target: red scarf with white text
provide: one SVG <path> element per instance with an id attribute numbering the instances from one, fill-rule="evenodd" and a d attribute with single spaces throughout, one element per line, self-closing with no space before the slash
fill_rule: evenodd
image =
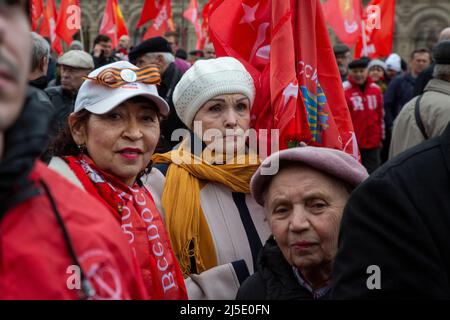
<path id="1" fill-rule="evenodd" d="M 176 259 L 160 214 L 149 191 L 144 187 L 140 187 L 136 182 L 131 188 L 115 177 L 100 170 L 87 155 L 77 157 L 65 157 L 65 160 L 81 182 L 86 190 L 107 206 L 121 225 L 123 231 L 132 247 L 140 266 L 143 279 L 151 299 L 164 300 L 187 299 L 187 295 L 183 275 Z"/>

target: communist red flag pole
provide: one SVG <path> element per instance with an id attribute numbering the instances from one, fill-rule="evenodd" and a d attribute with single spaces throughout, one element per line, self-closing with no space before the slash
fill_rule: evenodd
<path id="1" fill-rule="evenodd" d="M 323 5 L 323 9 L 326 20 L 332 28 L 335 33 L 340 40 L 342 42 L 350 47 L 354 46 L 360 37 L 362 28 L 361 29 L 362 11 L 362 5 L 361 0 L 328 0 Z"/>
<path id="2" fill-rule="evenodd" d="M 44 12 L 43 7 L 43 0 L 32 0 L 30 1 L 31 13 L 31 21 L 32 31 L 36 31 L 36 28 L 37 30 L 39 20 L 42 16 Z"/>
<path id="3" fill-rule="evenodd" d="M 60 4 L 60 9 L 56 25 L 55 31 L 58 36 L 68 45 L 70 45 L 73 39 L 73 37 L 81 28 L 81 9 L 78 0 L 62 0 Z"/>
<path id="4" fill-rule="evenodd" d="M 308 120 L 312 133 L 313 139 L 310 144 L 341 149 L 359 159 L 359 153 L 350 114 L 346 102 L 338 70 L 320 2 L 315 0 L 296 1 L 296 29 L 294 33 L 298 42 L 296 48 L 298 63 L 300 67 L 297 74 L 304 79 L 304 86 L 299 82 L 301 89 L 304 104 L 308 112 Z"/>
<path id="5" fill-rule="evenodd" d="M 172 16 L 172 9 L 171 0 L 161 0 L 161 3 L 159 11 L 157 15 L 143 37 L 143 40 L 158 36 L 162 36 L 167 31 L 174 31 L 175 29 Z"/>
<path id="6" fill-rule="evenodd" d="M 60 56 L 63 52 L 61 40 L 56 33 L 56 29 L 57 13 L 56 5 L 54 0 L 47 0 L 46 5 L 44 11 L 44 15 L 41 28 L 40 29 L 40 34 L 44 37 L 50 38 L 51 48 Z"/>
<path id="7" fill-rule="evenodd" d="M 367 6 L 365 10 L 364 25 L 360 36 L 355 48 L 355 59 L 365 56 L 372 58 L 386 57 L 392 52 L 393 42 L 393 37 L 395 26 L 395 16 L 396 0 L 372 0 Z"/>
<path id="8" fill-rule="evenodd" d="M 187 20 L 193 24 L 194 28 L 197 38 L 197 47 L 199 46 L 198 45 L 201 41 L 202 33 L 200 24 L 198 19 L 199 13 L 199 9 L 197 0 L 190 0 L 189 6 L 188 7 L 183 13 L 183 17 Z"/>
<path id="9" fill-rule="evenodd" d="M 158 14 L 161 8 L 162 2 L 165 0 L 145 0 L 141 14 L 140 18 L 135 28 L 139 28 L 146 23 L 157 17 Z"/>
<path id="10" fill-rule="evenodd" d="M 227 55 L 235 57 L 241 61 L 254 78 L 257 94 L 252 110 L 252 124 L 255 129 L 279 129 L 280 147 L 285 148 L 297 145 L 303 141 L 310 145 L 341 149 L 359 159 L 359 154 L 351 120 L 323 14 L 319 0 L 290 0 L 282 1 L 260 0 L 245 0 L 235 1 L 221 0 L 214 3 L 209 19 L 211 38 L 219 56 Z M 223 24 L 223 17 L 227 17 L 229 23 Z"/>
<path id="11" fill-rule="evenodd" d="M 198 38 L 196 49 L 203 50 L 205 44 L 209 42 L 209 18 L 210 10 L 212 6 L 212 2 L 208 1 L 204 6 L 201 12 L 202 19 L 201 28 L 201 36 L 199 40 Z"/>
<path id="12" fill-rule="evenodd" d="M 117 0 L 107 0 L 105 8 L 104 14 L 99 32 L 99 34 L 103 34 L 109 36 L 111 39 L 113 48 L 116 48 L 119 42 L 120 37 L 124 35 L 128 35 L 128 31 L 119 5 Z"/>

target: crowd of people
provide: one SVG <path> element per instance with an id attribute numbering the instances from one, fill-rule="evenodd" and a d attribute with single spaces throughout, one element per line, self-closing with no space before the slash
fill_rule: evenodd
<path id="1" fill-rule="evenodd" d="M 28 1 L 0 2 L 0 299 L 123 299 L 184 300 L 188 299 L 287 300 L 381 298 L 450 298 L 450 248 L 447 235 L 450 225 L 450 55 L 450 27 L 443 30 L 434 49 L 416 48 L 405 63 L 395 52 L 384 60 L 364 58 L 352 60 L 351 50 L 342 43 L 333 47 L 344 93 L 351 116 L 362 162 L 340 150 L 304 145 L 273 153 L 263 160 L 248 146 L 245 132 L 251 127 L 251 111 L 257 94 L 252 76 L 235 57 L 216 57 L 212 43 L 206 43 L 204 50 L 186 51 L 178 47 L 178 34 L 170 32 L 134 45 L 126 35 L 115 49 L 109 36 L 98 35 L 90 53 L 77 40 L 54 62 L 47 40 L 30 31 Z M 370 270 L 379 270 L 378 280 L 369 285 Z M 263 171 L 276 162 L 279 168 L 270 176 Z"/>
<path id="2" fill-rule="evenodd" d="M 448 54 L 448 45 L 446 41 L 450 40 L 450 28 L 446 28 L 440 32 L 438 44 L 433 52 L 427 48 L 419 48 L 412 50 L 408 63 L 394 52 L 384 60 L 363 57 L 353 61 L 350 48 L 342 44 L 334 45 L 334 52 L 343 84 L 348 107 L 351 115 L 360 150 L 362 163 L 370 173 L 374 172 L 379 166 L 403 151 L 429 138 L 442 134 L 448 121 L 445 102 L 437 102 L 446 100 L 448 93 L 445 89 L 448 85 L 448 73 L 446 61 Z M 425 101 L 432 101 L 434 107 L 421 106 L 429 103 L 420 103 L 423 94 Z M 417 101 L 419 106 L 417 112 L 415 106 Z M 436 67 L 437 61 L 442 63 Z M 435 104 L 444 106 L 438 108 Z"/>

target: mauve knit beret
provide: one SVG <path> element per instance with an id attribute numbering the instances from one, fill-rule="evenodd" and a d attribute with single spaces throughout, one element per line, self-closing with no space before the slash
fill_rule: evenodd
<path id="1" fill-rule="evenodd" d="M 270 182 L 276 174 L 268 175 L 263 171 L 270 171 L 269 168 L 274 166 L 277 162 L 286 161 L 302 163 L 319 171 L 334 177 L 348 184 L 354 189 L 356 187 L 368 177 L 367 169 L 354 158 L 350 155 L 342 151 L 334 149 L 319 147 L 304 146 L 306 147 L 300 147 L 292 148 L 273 153 L 263 161 L 253 176 L 250 184 L 251 192 L 257 203 L 264 205 L 263 193 L 268 186 Z M 278 172 L 283 169 L 279 168 Z"/>

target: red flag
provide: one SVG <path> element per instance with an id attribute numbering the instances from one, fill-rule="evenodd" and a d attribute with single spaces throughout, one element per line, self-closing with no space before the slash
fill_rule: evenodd
<path id="1" fill-rule="evenodd" d="M 46 6 L 44 10 L 44 15 L 42 25 L 40 29 L 40 34 L 44 37 L 49 38 L 51 43 L 51 48 L 60 56 L 63 52 L 61 40 L 56 33 L 57 10 L 54 0 L 47 0 Z"/>
<path id="2" fill-rule="evenodd" d="M 32 0 L 30 1 L 31 11 L 31 19 L 32 31 L 36 31 L 38 24 L 39 19 L 40 19 L 43 14 L 44 10 L 43 9 L 43 1 L 41 0 Z"/>
<path id="3" fill-rule="evenodd" d="M 73 39 L 73 37 L 81 28 L 81 9 L 78 0 L 62 0 L 60 5 L 60 9 L 56 26 L 56 33 L 66 44 L 70 45 Z"/>
<path id="4" fill-rule="evenodd" d="M 394 21 L 395 17 L 395 0 L 372 0 L 365 9 L 366 17 L 364 20 L 365 30 L 365 34 L 359 38 L 358 42 L 355 49 L 355 59 L 359 58 L 363 56 L 367 56 L 371 58 L 386 57 L 392 53 L 393 39 L 395 25 Z"/>
<path id="5" fill-rule="evenodd" d="M 158 14 L 161 8 L 162 2 L 165 0 L 145 0 L 142 11 L 140 19 L 137 24 L 136 27 L 137 28 L 141 27 L 143 25 L 147 22 L 157 17 Z"/>
<path id="6" fill-rule="evenodd" d="M 103 34 L 109 36 L 111 39 L 113 48 L 116 48 L 118 45 L 120 37 L 124 35 L 128 35 L 128 31 L 120 8 L 117 0 L 107 0 L 103 17 L 100 29 L 98 34 Z"/>
<path id="7" fill-rule="evenodd" d="M 310 145 L 323 146 L 344 150 L 356 157 L 359 156 L 350 115 L 346 102 L 339 74 L 319 0 L 290 0 L 282 1 L 260 0 L 249 0 L 231 1 L 223 0 L 212 9 L 209 22 L 211 37 L 219 56 L 229 55 L 238 58 L 253 76 L 257 92 L 255 102 L 252 109 L 252 124 L 255 129 L 280 129 L 280 147 L 285 148 L 303 141 Z M 223 24 L 223 17 L 227 17 L 228 24 Z"/>
<path id="8" fill-rule="evenodd" d="M 175 30 L 173 22 L 171 0 L 162 0 L 160 10 L 150 26 L 144 35 L 143 40 L 158 36 L 162 36 L 167 31 L 173 31 Z"/>
<path id="9" fill-rule="evenodd" d="M 191 0 L 187 9 L 183 12 L 183 17 L 189 21 L 194 25 L 195 32 L 197 37 L 197 42 L 198 44 L 201 39 L 202 35 L 201 28 L 198 18 L 199 13 L 198 4 L 197 0 Z"/>
<path id="10" fill-rule="evenodd" d="M 201 35 L 197 42 L 197 44 L 196 49 L 203 50 L 206 43 L 210 42 L 209 35 L 209 16 L 211 8 L 216 0 L 209 0 L 204 6 L 202 10 L 201 17 L 202 15 L 201 31 Z"/>
<path id="11" fill-rule="evenodd" d="M 357 42 L 361 34 L 362 5 L 360 0 L 329 0 L 323 4 L 324 13 L 326 20 L 330 25 L 340 40 L 347 45 L 351 47 Z"/>

